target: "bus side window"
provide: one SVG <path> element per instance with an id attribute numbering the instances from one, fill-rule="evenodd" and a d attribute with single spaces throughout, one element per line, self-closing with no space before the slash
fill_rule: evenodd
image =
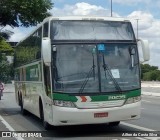
<path id="1" fill-rule="evenodd" d="M 48 33 L 49 25 L 48 26 L 49 23 L 48 22 L 44 24 L 43 27 L 43 37 L 48 37 Z"/>
<path id="2" fill-rule="evenodd" d="M 51 83 L 50 74 L 50 70 L 48 66 L 44 66 L 44 78 L 46 91 L 47 96 L 49 96 L 50 93 L 51 95 Z"/>
<path id="3" fill-rule="evenodd" d="M 36 59 L 40 59 L 41 57 L 41 46 L 42 32 L 42 27 L 38 29 L 37 32 L 37 37 L 35 41 L 35 46 L 39 46 L 38 47 L 36 55 Z"/>

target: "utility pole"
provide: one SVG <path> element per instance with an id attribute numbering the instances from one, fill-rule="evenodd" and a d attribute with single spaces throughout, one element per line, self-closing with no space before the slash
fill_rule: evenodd
<path id="1" fill-rule="evenodd" d="M 112 0 L 111 1 L 111 18 L 112 16 Z"/>
<path id="2" fill-rule="evenodd" d="M 138 33 L 139 27 L 138 29 L 139 25 L 139 19 L 135 19 L 137 20 L 137 41 L 138 39 Z"/>

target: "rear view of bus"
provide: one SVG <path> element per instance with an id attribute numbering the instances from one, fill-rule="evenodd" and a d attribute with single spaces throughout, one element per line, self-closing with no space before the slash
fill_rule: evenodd
<path id="1" fill-rule="evenodd" d="M 82 124 L 105 123 L 109 122 L 114 125 L 118 125 L 121 120 L 136 119 L 140 117 L 141 95 L 140 72 L 140 68 L 137 44 L 137 41 L 134 34 L 131 23 L 129 21 L 103 18 L 92 19 L 87 19 L 78 20 L 74 19 L 64 20 L 51 20 L 50 25 L 50 38 L 44 38 L 42 45 L 44 51 L 47 49 L 46 42 L 52 42 L 48 46 L 51 50 L 51 58 L 45 56 L 46 52 L 44 53 L 43 57 L 45 64 L 51 66 L 52 80 L 52 92 L 53 104 L 52 108 L 53 112 L 53 125 L 67 125 Z M 145 60 L 149 60 L 148 46 L 147 42 L 141 40 L 144 54 Z"/>

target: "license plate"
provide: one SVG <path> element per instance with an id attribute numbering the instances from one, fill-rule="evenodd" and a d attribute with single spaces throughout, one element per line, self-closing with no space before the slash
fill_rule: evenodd
<path id="1" fill-rule="evenodd" d="M 101 113 L 94 113 L 94 118 L 97 118 L 108 117 L 108 112 L 105 112 Z"/>

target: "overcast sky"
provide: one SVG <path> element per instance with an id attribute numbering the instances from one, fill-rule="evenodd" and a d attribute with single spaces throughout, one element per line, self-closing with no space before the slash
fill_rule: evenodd
<path id="1" fill-rule="evenodd" d="M 135 32 L 136 34 L 136 20 L 134 19 L 140 19 L 139 22 L 139 38 L 148 39 L 149 41 L 151 56 L 151 58 L 149 62 L 150 65 L 159 66 L 160 69 L 160 0 L 112 0 L 113 2 L 113 16 L 117 16 L 124 17 L 131 19 L 132 25 L 134 26 Z M 54 4 L 54 8 L 49 12 L 51 12 L 53 16 L 57 16 L 76 15 L 80 15 L 101 16 L 110 16 L 110 0 L 52 0 Z M 19 41 L 35 28 L 36 27 L 28 28 L 15 28 L 13 29 L 9 27 L 6 27 L 6 29 L 10 29 L 15 33 L 13 34 L 10 40 L 13 41 Z"/>

